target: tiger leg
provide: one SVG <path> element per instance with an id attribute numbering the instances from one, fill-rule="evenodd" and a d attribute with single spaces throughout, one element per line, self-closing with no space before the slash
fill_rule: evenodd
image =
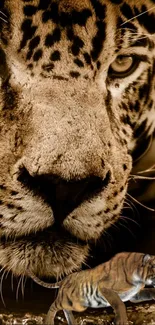
<path id="1" fill-rule="evenodd" d="M 67 321 L 68 325 L 76 325 L 76 321 L 73 315 L 72 311 L 70 311 L 63 309 L 65 310 L 63 310 Z"/>
<path id="2" fill-rule="evenodd" d="M 59 309 L 56 307 L 55 302 L 50 306 L 50 307 L 48 312 L 45 318 L 45 324 L 48 325 L 54 325 L 54 319 L 56 315 L 56 314 Z"/>
<path id="3" fill-rule="evenodd" d="M 154 300 L 155 300 L 155 288 L 145 288 L 143 289 L 137 293 L 134 297 L 131 298 L 133 299 L 130 299 L 131 302 L 136 303 L 145 301 Z"/>
<path id="4" fill-rule="evenodd" d="M 116 325 L 127 325 L 128 323 L 127 315 L 126 310 L 125 304 L 123 303 L 117 293 L 115 292 L 111 289 L 103 288 L 104 287 L 99 287 L 99 290 L 103 296 L 109 303 L 114 310 L 115 314 L 115 321 Z"/>

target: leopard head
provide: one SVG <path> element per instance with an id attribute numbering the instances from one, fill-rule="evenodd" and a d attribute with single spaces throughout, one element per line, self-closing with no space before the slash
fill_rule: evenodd
<path id="1" fill-rule="evenodd" d="M 0 185 L 0 264 L 17 275 L 25 274 L 29 268 L 40 275 L 59 276 L 81 267 L 89 252 L 89 241 L 98 239 L 105 230 L 119 218 L 127 190 L 129 176 L 132 166 L 132 153 L 142 139 L 150 136 L 154 129 L 154 76 L 155 16 L 152 1 L 126 0 L 2 0 L 0 10 Z"/>

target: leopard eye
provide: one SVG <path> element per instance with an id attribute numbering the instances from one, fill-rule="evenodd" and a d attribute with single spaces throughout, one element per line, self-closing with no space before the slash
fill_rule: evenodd
<path id="1" fill-rule="evenodd" d="M 132 74 L 137 68 L 140 62 L 140 59 L 136 56 L 125 56 L 121 55 L 117 57 L 110 66 L 109 71 L 109 76 L 115 78 L 124 78 Z"/>

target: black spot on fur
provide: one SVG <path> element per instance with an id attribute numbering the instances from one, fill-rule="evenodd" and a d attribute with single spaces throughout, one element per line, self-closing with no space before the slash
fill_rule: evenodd
<path id="1" fill-rule="evenodd" d="M 74 59 L 74 63 L 79 67 L 84 67 L 84 63 L 79 59 L 77 58 L 78 59 Z"/>
<path id="2" fill-rule="evenodd" d="M 39 49 L 34 53 L 33 58 L 34 61 L 38 61 L 42 56 L 43 53 L 41 49 Z"/>
<path id="3" fill-rule="evenodd" d="M 33 50 L 39 45 L 40 41 L 40 36 L 36 36 L 30 41 L 29 46 L 29 52 L 27 53 L 27 57 L 26 57 L 28 61 L 30 59 L 33 53 Z"/>
<path id="4" fill-rule="evenodd" d="M 100 54 L 103 47 L 103 43 L 105 39 L 106 35 L 106 25 L 104 21 L 100 21 L 96 22 L 97 29 L 97 32 L 95 36 L 95 38 L 94 36 L 92 40 L 92 44 L 93 50 L 92 48 L 91 54 L 93 61 L 96 61 L 98 58 Z"/>
<path id="5" fill-rule="evenodd" d="M 113 197 L 116 197 L 118 195 L 118 191 L 116 191 L 113 193 Z"/>
<path id="6" fill-rule="evenodd" d="M 101 227 L 101 223 L 97 223 L 96 226 L 97 227 Z"/>
<path id="7" fill-rule="evenodd" d="M 58 28 L 55 28 L 53 32 L 51 34 L 47 34 L 45 41 L 45 45 L 48 47 L 49 47 L 53 46 L 56 42 L 59 42 L 61 37 L 61 33 L 60 28 L 56 27 Z"/>
<path id="8" fill-rule="evenodd" d="M 37 11 L 38 10 L 37 7 L 36 7 L 32 5 L 28 5 L 26 6 L 25 6 L 23 10 L 25 15 L 28 16 L 33 16 Z"/>
<path id="9" fill-rule="evenodd" d="M 57 50 L 53 52 L 50 57 L 50 60 L 55 61 L 59 61 L 61 57 L 60 52 Z"/>
<path id="10" fill-rule="evenodd" d="M 154 34 L 155 32 L 155 15 L 154 13 L 146 12 L 144 11 L 147 11 L 148 10 L 146 6 L 144 5 L 142 5 L 141 10 L 140 12 L 138 8 L 134 6 L 134 11 L 136 16 L 138 16 L 137 19 L 142 26 L 151 34 Z M 144 12 L 146 13 L 142 15 L 139 15 L 143 12 Z"/>
<path id="11" fill-rule="evenodd" d="M 71 77 L 74 78 L 78 78 L 80 75 L 80 73 L 76 71 L 71 71 L 70 74 Z"/>
<path id="12" fill-rule="evenodd" d="M 118 208 L 118 204 L 115 204 L 113 208 L 113 210 L 116 210 Z"/>
<path id="13" fill-rule="evenodd" d="M 58 8 L 58 4 L 54 2 L 54 3 L 51 4 L 50 9 L 51 10 L 44 11 L 42 16 L 42 20 L 44 24 L 45 23 L 49 20 L 52 20 L 53 22 L 58 24 L 59 22 L 59 15 Z"/>
<path id="14" fill-rule="evenodd" d="M 127 170 L 127 165 L 125 164 L 123 164 L 123 169 L 124 171 Z"/>
<path id="15" fill-rule="evenodd" d="M 18 194 L 18 192 L 16 191 L 11 191 L 11 195 L 14 196 Z"/>
<path id="16" fill-rule="evenodd" d="M 21 30 L 23 33 L 23 37 L 21 41 L 20 48 L 20 50 L 25 47 L 29 39 L 31 39 L 34 35 L 36 31 L 37 27 L 36 26 L 32 26 L 32 20 L 30 19 L 25 19 L 21 26 Z"/>
<path id="17" fill-rule="evenodd" d="M 99 61 L 97 61 L 97 69 L 99 70 L 101 66 L 101 62 Z"/>
<path id="18" fill-rule="evenodd" d="M 91 0 L 92 5 L 95 11 L 97 18 L 102 20 L 105 19 L 105 12 L 106 6 L 102 4 L 97 0 Z"/>
<path id="19" fill-rule="evenodd" d="M 0 205 L 4 204 L 3 203 L 1 199 L 0 200 Z"/>
<path id="20" fill-rule="evenodd" d="M 104 213 L 106 213 L 110 212 L 110 208 L 106 208 L 108 209 L 104 210 Z"/>
<path id="21" fill-rule="evenodd" d="M 51 0 L 40 0 L 39 3 L 38 9 L 41 10 L 46 10 L 49 6 L 51 2 Z"/>
<path id="22" fill-rule="evenodd" d="M 124 186 L 123 185 L 120 189 L 120 193 L 121 192 L 124 190 Z"/>
<path id="23" fill-rule="evenodd" d="M 75 56 L 77 56 L 79 54 L 80 50 L 84 45 L 84 43 L 79 36 L 75 36 L 74 39 L 73 43 L 71 47 L 72 54 Z"/>
<path id="24" fill-rule="evenodd" d="M 83 55 L 85 60 L 88 65 L 91 65 L 91 57 L 86 51 Z"/>
<path id="25" fill-rule="evenodd" d="M 1 184 L 0 186 L 0 190 L 6 190 L 6 186 L 5 186 Z"/>
<path id="26" fill-rule="evenodd" d="M 74 33 L 73 29 L 69 27 L 67 29 L 67 38 L 69 41 L 73 41 L 75 36 Z"/>
<path id="27" fill-rule="evenodd" d="M 134 17 L 134 14 L 130 6 L 126 3 L 124 3 L 121 7 L 120 9 L 123 15 L 128 19 L 130 19 Z"/>
<path id="28" fill-rule="evenodd" d="M 16 207 L 12 204 L 9 204 L 8 202 L 7 207 L 10 209 L 12 209 Z"/>

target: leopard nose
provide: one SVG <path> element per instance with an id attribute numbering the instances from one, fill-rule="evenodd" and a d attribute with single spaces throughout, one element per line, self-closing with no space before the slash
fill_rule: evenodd
<path id="1" fill-rule="evenodd" d="M 24 167 L 18 176 L 18 180 L 26 187 L 32 191 L 37 195 L 41 196 L 51 207 L 53 211 L 55 222 L 59 224 L 62 223 L 66 216 L 84 201 L 89 199 L 94 196 L 106 187 L 110 181 L 111 176 L 111 172 L 109 170 L 104 179 L 104 180 L 96 176 L 92 176 L 81 180 L 73 180 L 67 181 L 55 175 L 44 175 L 32 177 Z"/>

